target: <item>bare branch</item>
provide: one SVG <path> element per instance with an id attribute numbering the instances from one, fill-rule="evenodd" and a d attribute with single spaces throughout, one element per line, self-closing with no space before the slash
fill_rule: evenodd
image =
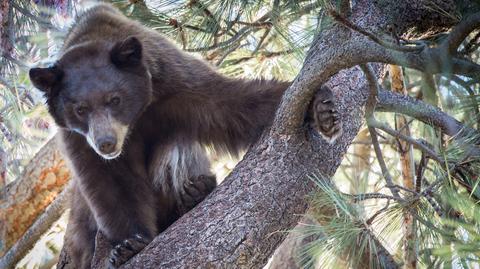
<path id="1" fill-rule="evenodd" d="M 352 198 L 353 202 L 357 202 L 372 199 L 386 199 L 400 201 L 405 201 L 404 199 L 388 195 L 380 193 L 366 193 L 353 195 L 351 194 L 345 194 L 344 192 L 344 195 L 346 195 Z"/>
<path id="2" fill-rule="evenodd" d="M 456 73 L 466 75 L 472 77 L 480 76 L 480 65 L 466 59 L 454 56 L 450 51 L 455 45 L 455 51 L 458 46 L 470 32 L 480 25 L 480 13 L 471 16 L 466 20 L 459 24 L 448 36 L 444 43 L 437 47 L 430 47 L 426 46 L 421 43 L 415 46 L 410 46 L 398 45 L 392 42 L 386 41 L 348 20 L 331 8 L 329 12 L 332 17 L 346 27 L 367 37 L 375 43 L 384 48 L 382 57 L 376 61 L 404 66 L 417 69 L 430 74 L 441 73 Z M 377 54 L 381 51 L 377 49 Z"/>
<path id="3" fill-rule="evenodd" d="M 370 92 L 369 99 L 367 100 L 365 116 L 368 118 L 372 117 L 377 103 L 377 98 L 379 90 L 379 86 L 376 78 L 372 69 L 370 65 L 366 64 L 365 64 L 360 65 L 360 66 L 365 75 L 369 85 Z"/>
<path id="4" fill-rule="evenodd" d="M 465 19 L 460 22 L 448 35 L 448 37 L 444 40 L 440 46 L 443 48 L 440 48 L 449 54 L 456 54 L 457 50 L 460 45 L 465 39 L 469 34 L 480 27 L 480 12 L 471 15 Z"/>
<path id="5" fill-rule="evenodd" d="M 381 90 L 378 95 L 378 101 L 376 109 L 377 111 L 390 112 L 395 112 L 407 115 L 428 124 L 439 128 L 446 134 L 453 137 L 457 136 L 462 137 L 480 136 L 480 134 L 475 130 L 463 124 L 452 117 L 433 106 L 408 96 L 399 95 L 385 90 Z"/>
<path id="6" fill-rule="evenodd" d="M 381 168 L 382 172 L 383 175 L 387 184 L 386 186 L 389 188 L 394 197 L 399 198 L 400 198 L 399 192 L 396 188 L 392 188 L 393 184 L 394 186 L 393 180 L 389 172 L 384 160 L 383 155 L 378 142 L 378 137 L 376 131 L 374 127 L 369 126 L 368 128 L 370 132 L 373 147 L 376 154 L 377 160 Z"/>
<path id="7" fill-rule="evenodd" d="M 427 146 L 420 140 L 415 139 L 409 136 L 407 136 L 398 131 L 391 128 L 386 124 L 378 121 L 374 119 L 370 119 L 368 123 L 370 127 L 371 126 L 378 129 L 382 130 L 391 135 L 406 141 L 411 144 L 416 148 L 420 150 L 426 154 L 431 158 L 440 163 L 441 163 L 445 162 L 443 160 L 437 153 Z"/>
<path id="8" fill-rule="evenodd" d="M 372 46 L 367 54 L 372 62 L 379 62 L 393 64 L 416 69 L 429 74 L 459 74 L 474 78 L 480 76 L 480 65 L 467 59 L 454 56 L 447 55 L 446 52 L 439 47 L 426 47 L 422 50 L 417 52 L 401 51 L 385 48 L 379 48 L 377 44 Z"/>
<path id="9" fill-rule="evenodd" d="M 361 65 L 362 71 L 365 73 L 370 91 L 370 95 L 366 107 L 366 112 L 367 124 L 372 120 L 374 120 L 373 112 L 374 112 L 377 101 L 378 91 L 379 93 L 379 86 L 377 82 L 373 72 L 369 65 Z M 394 188 L 389 187 L 394 185 L 393 180 L 390 174 L 383 158 L 378 139 L 378 136 L 374 127 L 368 125 L 368 129 L 371 137 L 372 143 L 377 159 L 382 171 L 382 173 L 387 183 L 387 185 L 392 193 L 395 198 L 400 198 L 398 190 Z"/>

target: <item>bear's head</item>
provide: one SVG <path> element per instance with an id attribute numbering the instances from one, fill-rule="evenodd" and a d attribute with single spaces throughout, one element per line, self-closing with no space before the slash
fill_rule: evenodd
<path id="1" fill-rule="evenodd" d="M 84 136 L 92 148 L 101 156 L 106 159 L 114 159 L 121 154 L 124 142 L 129 130 L 133 128 L 136 121 L 152 101 L 152 90 L 151 77 L 142 55 L 142 43 L 135 37 L 130 37 L 115 44 L 110 44 L 103 42 L 87 42 L 68 48 L 54 66 L 46 68 L 32 68 L 29 73 L 33 85 L 44 93 L 50 113 L 59 127 L 77 132 Z"/>

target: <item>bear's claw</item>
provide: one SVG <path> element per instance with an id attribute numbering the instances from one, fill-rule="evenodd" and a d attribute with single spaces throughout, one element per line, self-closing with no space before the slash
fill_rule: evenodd
<path id="1" fill-rule="evenodd" d="M 342 133 L 342 123 L 338 112 L 335 107 L 334 98 L 332 91 L 326 86 L 322 86 L 321 90 L 318 90 L 311 105 L 310 112 L 310 116 L 313 118 L 310 122 L 310 126 L 320 134 L 327 142 L 331 143 L 335 141 Z"/>
<path id="2" fill-rule="evenodd" d="M 124 241 L 117 245 L 111 250 L 109 258 L 109 269 L 117 268 L 134 256 L 149 244 L 150 240 L 139 234 L 137 234 L 132 237 L 124 240 Z"/>

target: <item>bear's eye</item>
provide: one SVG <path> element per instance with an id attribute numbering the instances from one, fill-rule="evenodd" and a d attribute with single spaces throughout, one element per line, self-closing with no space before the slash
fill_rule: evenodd
<path id="1" fill-rule="evenodd" d="M 75 110 L 77 114 L 77 115 L 82 116 L 86 113 L 87 110 L 86 107 L 82 106 L 75 108 Z"/>
<path id="2" fill-rule="evenodd" d="M 120 104 L 120 98 L 118 97 L 113 97 L 113 99 L 112 97 L 108 103 L 109 105 L 116 106 Z"/>

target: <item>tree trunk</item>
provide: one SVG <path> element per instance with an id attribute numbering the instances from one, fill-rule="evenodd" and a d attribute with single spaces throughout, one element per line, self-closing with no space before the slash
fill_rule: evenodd
<path id="1" fill-rule="evenodd" d="M 55 139 L 52 139 L 39 151 L 31 161 L 20 178 L 6 187 L 4 199 L 0 201 L 0 227 L 4 227 L 5 231 L 2 231 L 0 245 L 0 256 L 3 256 L 8 249 L 18 240 L 22 237 L 27 230 L 35 221 L 38 217 L 56 197 L 62 190 L 71 177 L 70 172 L 65 163 L 55 143 Z"/>
<path id="2" fill-rule="evenodd" d="M 11 27 L 10 23 L 12 18 L 12 12 L 10 4 L 10 1 L 1 1 L 0 4 L 0 53 L 2 57 L 13 56 L 14 51 L 13 42 L 12 43 L 13 38 L 11 35 Z"/>

